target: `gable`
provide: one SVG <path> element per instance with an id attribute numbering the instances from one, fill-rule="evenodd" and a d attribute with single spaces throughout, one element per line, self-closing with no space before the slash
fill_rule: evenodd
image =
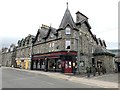
<path id="1" fill-rule="evenodd" d="M 47 38 L 47 40 L 52 40 L 56 38 L 56 34 L 53 32 L 52 31 L 50 28 Z"/>

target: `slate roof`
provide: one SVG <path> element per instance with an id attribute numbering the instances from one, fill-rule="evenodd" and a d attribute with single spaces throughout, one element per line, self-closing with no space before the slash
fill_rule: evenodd
<path id="1" fill-rule="evenodd" d="M 41 38 L 45 39 L 45 37 L 46 39 L 49 35 L 51 31 L 54 35 L 57 34 L 57 29 L 54 28 L 50 26 L 49 28 L 43 28 L 39 29 L 39 31 Z"/>
<path id="2" fill-rule="evenodd" d="M 50 26 L 51 27 L 47 28 L 41 27 L 41 29 L 38 29 L 38 31 L 34 40 L 33 43 L 35 42 L 39 34 L 41 35 L 39 36 L 43 39 L 49 38 L 48 37 L 50 34 L 51 31 L 55 36 L 57 33 L 57 29 L 54 28 Z"/>
<path id="3" fill-rule="evenodd" d="M 50 29 L 53 34 L 57 34 L 57 29 L 56 29 L 52 27 L 50 27 Z"/>
<path id="4" fill-rule="evenodd" d="M 63 18 L 59 27 L 59 29 L 64 29 L 66 26 L 67 25 L 69 24 L 72 28 L 76 28 L 76 26 L 72 16 L 68 8 L 67 8 L 64 14 Z"/>
<path id="5" fill-rule="evenodd" d="M 80 15 L 79 20 L 79 21 L 75 23 L 80 23 L 85 21 L 89 18 L 87 17 L 83 14 L 80 12 L 78 11 L 75 13 Z"/>
<path id="6" fill-rule="evenodd" d="M 98 55 L 106 55 L 115 56 L 115 54 L 114 54 L 110 51 L 105 48 L 100 47 L 96 47 L 95 51 L 94 51 L 93 55 L 97 56 Z"/>
<path id="7" fill-rule="evenodd" d="M 42 38 L 46 38 L 49 30 L 50 29 L 42 28 L 40 30 L 39 28 L 40 37 Z"/>

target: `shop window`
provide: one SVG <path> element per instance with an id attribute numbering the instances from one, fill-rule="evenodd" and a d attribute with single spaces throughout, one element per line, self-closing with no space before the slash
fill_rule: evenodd
<path id="1" fill-rule="evenodd" d="M 50 59 L 52 60 L 49 60 L 49 63 L 48 68 L 50 69 L 54 69 L 55 68 L 55 64 L 54 60 Z"/>
<path id="2" fill-rule="evenodd" d="M 61 60 L 57 60 L 56 65 L 56 69 L 61 69 Z"/>
<path id="3" fill-rule="evenodd" d="M 66 27 L 65 32 L 65 34 L 71 34 L 71 30 L 70 27 Z"/>
<path id="4" fill-rule="evenodd" d="M 66 48 L 66 49 L 70 49 L 71 41 L 70 40 L 66 40 L 66 46 L 65 44 Z"/>

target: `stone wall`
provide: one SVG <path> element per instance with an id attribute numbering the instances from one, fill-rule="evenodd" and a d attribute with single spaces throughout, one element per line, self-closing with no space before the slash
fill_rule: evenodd
<path id="1" fill-rule="evenodd" d="M 115 68 L 114 64 L 115 65 L 114 60 L 115 59 L 111 56 L 106 55 L 108 56 L 105 55 L 98 55 L 100 56 L 95 56 L 96 65 L 97 65 L 97 61 L 99 61 L 99 59 L 102 63 L 103 67 L 105 67 L 107 73 L 114 72 Z"/>

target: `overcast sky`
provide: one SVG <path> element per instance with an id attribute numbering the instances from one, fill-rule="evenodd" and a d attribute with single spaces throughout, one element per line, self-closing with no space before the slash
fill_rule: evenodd
<path id="1" fill-rule="evenodd" d="M 74 21 L 76 21 L 76 16 L 75 14 L 78 10 L 89 18 L 89 22 L 92 28 L 91 30 L 93 34 L 96 34 L 98 38 L 102 38 L 101 39 L 106 41 L 108 48 L 117 48 L 118 36 L 118 1 L 120 0 L 0 0 L 0 37 L 2 40 L 2 44 L 5 45 L 5 43 L 9 42 L 9 38 L 14 40 L 10 40 L 11 44 L 12 43 L 18 42 L 16 41 L 25 37 L 29 34 L 36 35 L 38 29 L 41 24 L 50 25 L 50 23 L 52 27 L 57 28 L 59 27 L 61 21 L 67 6 L 66 7 L 66 2 L 70 3 L 69 4 L 68 7 L 73 17 Z"/>

